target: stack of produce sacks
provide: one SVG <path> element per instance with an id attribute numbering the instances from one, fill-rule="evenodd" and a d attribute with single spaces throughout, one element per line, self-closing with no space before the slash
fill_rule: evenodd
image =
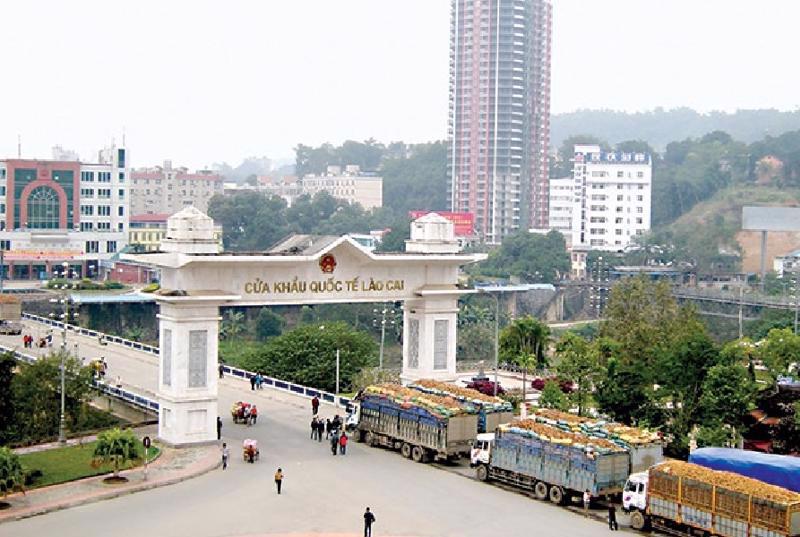
<path id="1" fill-rule="evenodd" d="M 481 408 L 490 413 L 514 411 L 511 403 L 500 398 L 486 395 L 476 390 L 457 386 L 453 384 L 427 379 L 422 379 L 408 386 L 411 388 L 426 393 L 447 397 L 451 397 L 471 406 Z"/>
<path id="2" fill-rule="evenodd" d="M 582 449 L 590 448 L 599 453 L 621 452 L 625 450 L 616 444 L 607 440 L 588 436 L 579 432 L 573 432 L 539 422 L 533 419 L 514 420 L 509 424 L 498 426 L 502 433 L 516 434 L 540 440 L 544 442 L 567 445 Z"/>
<path id="3" fill-rule="evenodd" d="M 441 396 L 407 388 L 397 384 L 386 384 L 368 386 L 365 390 L 365 395 L 379 396 L 389 399 L 403 408 L 410 408 L 418 405 L 437 417 L 445 418 L 467 413 L 476 413 L 475 408 L 459 402 L 454 397 Z"/>
<path id="4" fill-rule="evenodd" d="M 564 431 L 579 433 L 595 438 L 606 439 L 624 448 L 639 445 L 643 445 L 660 442 L 661 438 L 657 432 L 631 427 L 616 423 L 579 416 L 573 414 L 550 409 L 536 409 L 534 419 L 537 421 L 558 428 Z"/>

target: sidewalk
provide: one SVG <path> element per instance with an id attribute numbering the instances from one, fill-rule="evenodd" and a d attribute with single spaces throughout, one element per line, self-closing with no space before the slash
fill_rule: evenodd
<path id="1" fill-rule="evenodd" d="M 104 476 L 98 476 L 68 483 L 41 488 L 30 491 L 25 494 L 17 493 L 11 495 L 5 500 L 11 504 L 10 508 L 0 512 L 0 523 L 24 518 L 94 502 L 180 482 L 215 469 L 220 465 L 220 448 L 216 445 L 177 449 L 162 447 L 161 457 L 149 465 L 147 480 L 144 480 L 144 468 L 138 468 L 121 472 L 130 481 L 121 485 L 107 485 L 103 483 Z"/>

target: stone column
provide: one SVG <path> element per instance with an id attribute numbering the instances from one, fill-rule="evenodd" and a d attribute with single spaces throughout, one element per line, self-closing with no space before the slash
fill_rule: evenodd
<path id="1" fill-rule="evenodd" d="M 455 381 L 457 377 L 456 372 L 456 359 L 458 299 L 455 293 L 451 295 L 422 298 L 418 300 L 407 301 L 404 306 L 403 363 L 401 379 L 404 384 L 423 378 L 430 378 L 443 381 Z"/>
<path id="2" fill-rule="evenodd" d="M 160 405 L 158 437 L 167 444 L 174 446 L 197 445 L 216 441 L 216 419 L 218 415 L 217 403 L 219 308 L 220 302 L 199 297 L 160 297 L 159 302 L 160 307 L 159 320 L 160 361 L 159 368 L 158 395 Z"/>

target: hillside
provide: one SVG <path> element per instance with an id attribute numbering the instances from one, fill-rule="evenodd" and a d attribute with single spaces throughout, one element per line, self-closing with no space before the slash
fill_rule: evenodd
<path id="1" fill-rule="evenodd" d="M 758 272 L 760 262 L 760 234 L 756 232 L 741 232 L 741 216 L 742 206 L 751 205 L 800 206 L 800 189 L 792 188 L 779 188 L 771 186 L 737 185 L 720 190 L 709 199 L 698 204 L 671 224 L 660 230 L 655 230 L 655 235 L 670 236 L 676 244 L 685 245 L 689 257 L 697 259 L 706 269 L 714 261 L 715 255 L 720 249 L 729 252 L 740 252 L 742 256 L 741 269 L 750 272 Z M 772 267 L 772 258 L 800 247 L 800 233 L 769 233 L 767 246 L 768 268 Z"/>
<path id="2" fill-rule="evenodd" d="M 656 109 L 652 111 L 631 113 L 609 110 L 579 110 L 574 112 L 551 115 L 551 143 L 553 147 L 560 147 L 563 141 L 571 135 L 591 134 L 612 144 L 631 139 L 644 140 L 657 150 L 663 151 L 670 142 L 699 137 L 716 130 L 727 132 L 736 140 L 749 143 L 762 139 L 766 135 L 777 136 L 785 132 L 800 129 L 800 110 L 782 111 L 772 109 L 750 110 L 739 110 L 733 113 L 715 112 L 704 114 L 688 108 L 680 108 L 671 110 Z"/>

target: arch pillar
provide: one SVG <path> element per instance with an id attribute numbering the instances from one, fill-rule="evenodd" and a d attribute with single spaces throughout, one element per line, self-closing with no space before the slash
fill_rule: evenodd
<path id="1" fill-rule="evenodd" d="M 400 379 L 405 384 L 424 378 L 446 381 L 453 381 L 457 379 L 456 368 L 458 293 L 450 292 L 406 301 L 404 305 L 403 346 L 403 365 Z"/>
<path id="2" fill-rule="evenodd" d="M 219 297 L 185 296 L 181 297 L 159 297 L 159 378 L 158 382 L 159 416 L 158 438 L 165 443 L 174 446 L 196 445 L 215 442 L 217 438 L 216 431 L 218 381 L 218 362 L 219 306 L 227 301 Z"/>

